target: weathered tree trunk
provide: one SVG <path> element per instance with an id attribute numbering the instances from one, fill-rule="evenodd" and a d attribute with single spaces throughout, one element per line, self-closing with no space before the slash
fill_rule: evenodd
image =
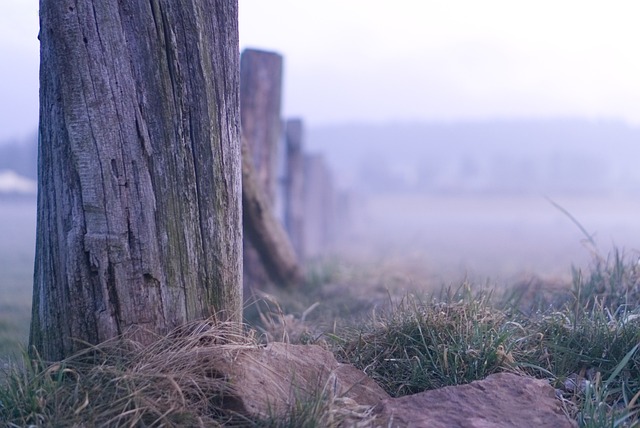
<path id="1" fill-rule="evenodd" d="M 274 215 L 267 197 L 259 183 L 252 164 L 248 145 L 243 138 L 242 174 L 243 184 L 243 220 L 245 233 L 259 257 L 270 278 L 277 284 L 283 286 L 292 286 L 299 285 L 304 278 L 294 250 L 284 228 Z"/>
<path id="2" fill-rule="evenodd" d="M 38 217 L 33 307 L 30 342 L 46 360 L 60 359 L 83 346 L 79 341 L 97 343 L 134 329 L 134 337 L 144 343 L 187 321 L 216 314 L 223 319 L 240 321 L 242 304 L 241 275 L 242 249 L 237 0 L 152 0 L 147 2 L 75 1 L 40 0 L 41 43 Z"/>
<path id="3" fill-rule="evenodd" d="M 303 141 L 303 124 L 301 119 L 288 119 L 285 125 L 286 163 L 286 170 L 284 212 L 284 224 L 299 260 L 303 260 L 305 256 L 304 247 L 304 168 Z"/>

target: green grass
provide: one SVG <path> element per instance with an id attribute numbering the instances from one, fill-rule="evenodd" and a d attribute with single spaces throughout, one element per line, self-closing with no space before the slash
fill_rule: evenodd
<path id="1" fill-rule="evenodd" d="M 477 285 L 468 282 L 429 294 L 384 292 L 366 277 L 356 277 L 336 263 L 312 273 L 308 285 L 290 295 L 263 294 L 254 306 L 249 336 L 264 341 L 284 340 L 296 343 L 318 343 L 331 349 L 340 361 L 351 363 L 363 370 L 394 397 L 451 385 L 465 384 L 503 370 L 547 380 L 554 388 L 567 414 L 582 427 L 640 427 L 640 286 L 637 261 L 615 250 L 610 258 L 596 257 L 591 268 L 584 272 L 574 269 L 572 281 L 565 286 L 569 299 L 547 299 L 533 310 L 521 311 L 521 300 L 508 290 L 493 290 L 487 284 Z M 0 393 L 0 418 L 12 424 L 44 426 L 57 421 L 78 425 L 115 424 L 155 426 L 204 423 L 208 425 L 331 427 L 350 423 L 340 399 L 321 386 L 313 395 L 299 398 L 286 413 L 259 420 L 250 420 L 225 409 L 221 395 L 228 384 L 206 377 L 190 350 L 197 339 L 163 339 L 148 349 L 132 343 L 112 341 L 52 366 L 35 359 L 25 359 L 24 369 L 12 368 Z M 365 409 L 360 409 L 360 421 L 370 416 Z M 370 289 L 347 286 L 352 284 L 370 284 Z M 237 343 L 247 343 L 247 337 L 237 337 Z"/>
<path id="2" fill-rule="evenodd" d="M 481 379 L 504 368 L 509 368 L 511 358 L 509 354 L 513 345 L 511 341 L 512 335 L 504 314 L 490 308 L 489 303 L 490 294 L 482 292 L 473 295 L 467 285 L 457 292 L 450 294 L 446 301 L 429 300 L 425 302 L 414 296 L 407 296 L 387 314 L 379 315 L 355 334 L 348 338 L 338 350 L 338 356 L 364 370 L 392 396 L 400 396 L 445 386 L 462 384 Z M 458 299 L 460 292 L 464 293 L 463 299 Z"/>
<path id="3" fill-rule="evenodd" d="M 448 289 L 437 298 L 407 297 L 385 314 L 377 317 L 345 337 L 338 338 L 336 355 L 364 370 L 394 397 L 449 385 L 464 384 L 502 370 L 512 371 L 548 380 L 562 395 L 569 413 L 582 426 L 638 426 L 640 386 L 640 306 L 638 297 L 637 264 L 635 260 L 626 260 L 617 250 L 609 260 L 598 259 L 591 270 L 586 275 L 574 270 L 573 299 L 562 307 L 549 307 L 526 316 L 505 299 L 495 299 L 485 290 L 474 291 L 467 283 L 453 292 Z M 564 386 L 571 377 L 586 381 L 587 389 L 580 391 L 570 391 Z"/>

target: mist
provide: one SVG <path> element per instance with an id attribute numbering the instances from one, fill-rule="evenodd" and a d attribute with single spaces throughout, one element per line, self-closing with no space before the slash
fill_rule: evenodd
<path id="1" fill-rule="evenodd" d="M 308 148 L 325 154 L 333 170 L 335 183 L 349 198 L 349 217 L 337 236 L 338 253 L 374 264 L 388 263 L 390 269 L 413 273 L 417 281 L 428 282 L 433 285 L 451 283 L 466 278 L 501 283 L 533 275 L 564 280 L 570 279 L 572 268 L 583 269 L 600 257 L 605 258 L 616 248 L 635 258 L 640 244 L 640 229 L 635 218 L 640 205 L 640 173 L 635 165 L 640 155 L 640 130 L 618 121 L 552 118 L 461 122 L 347 124 L 310 128 L 308 134 Z"/>
<path id="2" fill-rule="evenodd" d="M 568 280 L 572 267 L 584 269 L 598 257 L 605 258 L 616 248 L 635 258 L 640 247 L 640 230 L 636 213 L 640 211 L 640 171 L 636 165 L 640 155 L 640 130 L 621 121 L 599 121 L 557 118 L 456 122 L 353 123 L 308 127 L 305 136 L 306 151 L 323 156 L 332 175 L 338 216 L 329 247 L 315 257 L 336 255 L 349 263 L 387 266 L 390 271 L 409 272 L 417 282 L 433 285 L 452 283 L 464 278 L 501 283 L 532 275 Z M 0 144 L 0 203 L 7 208 L 17 198 L 32 198 L 35 185 L 37 154 L 36 136 Z"/>
<path id="3" fill-rule="evenodd" d="M 393 271 L 400 264 L 435 282 L 453 281 L 467 275 L 495 279 L 528 273 L 567 276 L 573 264 L 579 267 L 592 262 L 596 253 L 604 257 L 616 246 L 633 256 L 640 245 L 640 230 L 636 218 L 640 190 L 638 106 L 640 64 L 632 54 L 639 30 L 635 4 L 600 5 L 574 1 L 524 4 L 503 1 L 475 2 L 402 2 L 392 5 L 383 1 L 307 2 L 240 0 L 239 13 L 240 50 L 251 47 L 278 51 L 284 58 L 282 118 L 299 117 L 305 122 L 305 150 L 325 158 L 335 187 L 340 227 L 333 231 L 333 250 L 342 260 L 355 259 L 377 265 L 389 262 Z M 1 18 L 3 35 L 0 48 L 7 60 L 3 72 L 2 125 L 0 131 L 0 209 L 18 198 L 35 198 L 35 193 L 16 190 L 34 188 L 36 175 L 37 67 L 39 57 L 37 1 L 13 1 Z"/>

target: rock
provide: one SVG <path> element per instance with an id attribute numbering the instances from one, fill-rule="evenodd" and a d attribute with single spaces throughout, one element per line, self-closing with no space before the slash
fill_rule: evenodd
<path id="1" fill-rule="evenodd" d="M 354 405 L 373 407 L 382 400 L 390 398 L 383 389 L 361 371 L 350 365 L 339 363 L 331 352 L 316 345 L 294 345 L 282 343 L 271 343 L 264 347 L 246 347 L 235 349 L 226 357 L 216 363 L 217 376 L 223 377 L 230 381 L 232 389 L 226 403 L 231 409 L 251 417 L 265 417 L 284 414 L 295 400 L 302 400 L 313 397 L 321 390 Z"/>
<path id="2" fill-rule="evenodd" d="M 586 379 L 575 373 L 573 373 L 563 382 L 563 386 L 565 391 L 569 393 L 580 393 L 580 394 L 584 393 L 587 387 L 591 386 L 590 380 Z"/>
<path id="3" fill-rule="evenodd" d="M 387 427 L 472 428 L 542 427 L 556 428 L 577 427 L 576 423 L 568 418 L 562 411 L 560 401 L 555 398 L 555 391 L 546 381 L 505 373 L 489 375 L 486 379 L 465 385 L 446 387 L 402 397 L 383 400 L 374 411 L 378 416 L 379 425 Z"/>

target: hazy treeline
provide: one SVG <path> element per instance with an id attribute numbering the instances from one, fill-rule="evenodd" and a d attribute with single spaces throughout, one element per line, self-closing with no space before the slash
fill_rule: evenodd
<path id="1" fill-rule="evenodd" d="M 347 183 L 353 188 L 370 193 L 386 192 L 419 191 L 434 193 L 484 192 L 515 193 L 565 192 L 574 194 L 587 193 L 640 192 L 640 173 L 635 164 L 640 155 L 640 128 L 634 128 L 620 122 L 555 119 L 551 120 L 494 121 L 457 123 L 352 124 L 338 125 L 310 129 L 308 136 L 310 149 L 323 149 L 336 172 L 338 182 Z"/>
<path id="2" fill-rule="evenodd" d="M 334 172 L 337 186 L 367 193 L 375 192 L 482 193 L 518 193 L 563 192 L 575 194 L 596 193 L 640 193 L 640 171 L 634 163 L 640 158 L 640 129 L 615 121 L 597 121 L 560 119 L 546 120 L 528 120 L 440 123 L 346 124 L 307 128 L 307 145 L 310 150 L 323 153 Z M 10 169 L 26 177 L 35 178 L 37 166 L 37 138 L 35 134 L 30 138 L 0 143 L 0 170 Z"/>
<path id="3" fill-rule="evenodd" d="M 33 135 L 21 140 L 18 139 L 6 141 L 0 143 L 0 171 L 5 170 L 13 170 L 18 174 L 29 178 L 36 179 L 37 175 L 37 136 L 35 131 Z"/>

